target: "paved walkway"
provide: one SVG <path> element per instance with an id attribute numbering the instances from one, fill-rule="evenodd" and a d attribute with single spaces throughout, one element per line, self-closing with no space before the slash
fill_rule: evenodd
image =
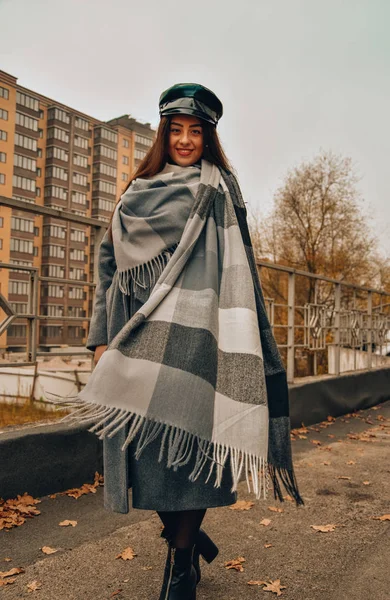
<path id="1" fill-rule="evenodd" d="M 312 425 L 292 442 L 297 476 L 306 505 L 298 508 L 291 502 L 258 501 L 250 510 L 240 511 L 224 508 L 209 510 L 204 526 L 220 546 L 220 554 L 211 566 L 204 564 L 202 581 L 198 589 L 198 600 L 270 599 L 277 596 L 263 590 L 263 586 L 249 586 L 247 581 L 280 580 L 284 600 L 390 600 L 389 558 L 390 554 L 390 522 L 372 518 L 390 514 L 390 401 L 377 408 L 359 412 L 355 416 L 338 418 L 327 426 Z M 26 572 L 16 576 L 15 582 L 0 589 L 4 600 L 35 597 L 42 600 L 158 600 L 166 545 L 159 538 L 160 522 L 154 513 L 133 510 L 127 515 L 110 514 L 102 508 L 102 487 L 96 495 L 90 494 L 77 500 L 68 497 L 42 498 L 40 515 L 9 531 L 0 531 L 0 572 L 21 566 Z M 223 563 L 239 557 L 244 557 L 243 572 L 226 569 Z M 131 561 L 116 560 L 117 555 L 130 545 L 138 556 Z M 310 526 L 336 525 L 334 531 L 320 533 Z M 58 523 L 64 519 L 77 520 L 77 527 L 59 527 Z M 43 545 L 58 549 L 55 554 L 46 557 L 40 549 Z M 41 583 L 40 591 L 30 592 L 26 586 L 35 580 Z M 240 500 L 251 500 L 244 484 L 240 484 Z M 282 507 L 284 512 L 269 511 L 268 506 Z M 272 520 L 269 525 L 259 524 L 264 518 Z M 13 561 L 3 562 L 9 556 Z"/>

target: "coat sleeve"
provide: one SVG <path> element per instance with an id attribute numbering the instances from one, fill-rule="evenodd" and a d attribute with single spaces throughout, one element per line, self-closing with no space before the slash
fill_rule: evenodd
<path id="1" fill-rule="evenodd" d="M 107 326 L 106 293 L 111 284 L 115 272 L 117 268 L 114 254 L 114 250 L 112 242 L 109 237 L 108 231 L 106 231 L 99 248 L 98 263 L 98 280 L 96 288 L 92 316 L 89 329 L 89 333 L 86 346 L 89 350 L 94 351 L 98 345 L 108 345 Z"/>

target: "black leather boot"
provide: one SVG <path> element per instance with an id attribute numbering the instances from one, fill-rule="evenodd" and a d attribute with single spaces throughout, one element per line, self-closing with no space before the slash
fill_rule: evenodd
<path id="1" fill-rule="evenodd" d="M 168 554 L 164 574 L 164 578 L 159 600 L 196 600 L 196 591 L 197 579 L 196 572 L 192 563 L 193 557 L 194 547 L 183 549 L 173 547 L 168 542 Z"/>
<path id="2" fill-rule="evenodd" d="M 198 533 L 195 540 L 195 545 L 193 559 L 193 564 L 197 574 L 197 582 L 199 582 L 201 578 L 200 561 L 200 554 L 206 562 L 211 563 L 215 559 L 219 552 L 219 549 L 203 529 L 199 529 Z M 161 534 L 161 538 L 162 537 L 171 542 L 172 542 L 172 537 L 165 527 Z"/>

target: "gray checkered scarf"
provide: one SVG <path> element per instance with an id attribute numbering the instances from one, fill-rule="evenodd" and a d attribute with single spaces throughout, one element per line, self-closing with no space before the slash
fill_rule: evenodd
<path id="1" fill-rule="evenodd" d="M 121 290 L 126 294 L 133 294 L 137 286 L 152 288 L 149 298 L 115 337 L 101 357 L 86 386 L 71 403 L 75 410 L 64 419 L 92 424 L 91 430 L 102 438 L 114 436 L 124 426 L 128 432 L 123 450 L 137 437 L 135 453 L 138 458 L 146 445 L 157 438 L 161 440 L 160 460 L 169 468 L 177 469 L 189 463 L 196 450 L 195 466 L 189 478 L 194 482 L 205 468 L 217 487 L 221 485 L 224 467 L 230 466 L 235 491 L 241 476 L 245 476 L 250 490 L 258 497 L 266 498 L 272 480 L 275 498 L 283 499 L 279 478 L 297 504 L 302 504 L 292 465 L 287 386 L 285 372 L 268 320 L 246 223 L 246 211 L 235 176 L 203 160 L 201 167 L 181 167 L 168 165 L 160 174 L 148 180 L 137 179 L 122 197 L 113 217 L 113 242 Z"/>

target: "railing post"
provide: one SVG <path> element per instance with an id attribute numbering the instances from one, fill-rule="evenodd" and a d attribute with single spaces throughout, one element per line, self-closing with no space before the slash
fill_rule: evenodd
<path id="1" fill-rule="evenodd" d="M 336 282 L 335 287 L 335 322 L 334 329 L 335 351 L 335 374 L 338 375 L 340 374 L 340 345 L 341 337 L 340 326 L 341 318 L 340 320 L 341 300 L 341 284 Z"/>
<path id="2" fill-rule="evenodd" d="M 287 346 L 287 381 L 293 384 L 295 371 L 294 365 L 295 361 L 295 329 L 294 325 L 295 317 L 295 273 L 288 273 L 288 301 Z"/>
<path id="3" fill-rule="evenodd" d="M 368 316 L 367 323 L 367 338 L 368 368 L 371 369 L 372 367 L 372 291 L 368 292 L 367 307 L 367 312 Z"/>

